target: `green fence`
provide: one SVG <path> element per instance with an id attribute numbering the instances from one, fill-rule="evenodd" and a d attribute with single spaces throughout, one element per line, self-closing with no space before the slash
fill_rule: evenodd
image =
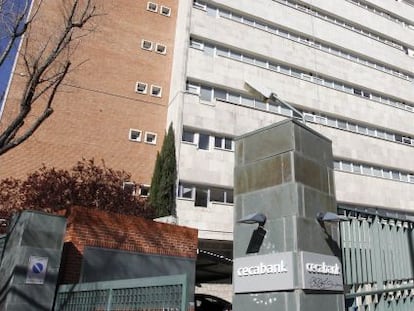
<path id="1" fill-rule="evenodd" d="M 348 220 L 340 223 L 343 268 L 345 289 L 346 311 L 369 310 L 381 311 L 385 310 L 402 311 L 414 311 L 414 271 L 413 267 L 414 235 L 413 231 L 414 225 L 411 218 L 401 215 L 373 210 L 362 211 L 350 208 L 340 207 L 339 211 L 348 217 Z"/>
<path id="2" fill-rule="evenodd" d="M 70 285 L 64 285 L 60 286 L 56 297 L 55 310 L 64 311 L 90 311 L 94 310 L 99 311 L 109 310 L 136 311 L 185 311 L 188 305 L 187 292 L 187 281 L 185 275 L 170 276 L 113 281 L 89 283 L 82 283 Z"/>

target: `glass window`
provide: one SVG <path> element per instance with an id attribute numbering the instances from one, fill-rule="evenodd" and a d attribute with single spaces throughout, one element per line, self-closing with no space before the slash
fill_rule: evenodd
<path id="1" fill-rule="evenodd" d="M 210 191 L 210 201 L 215 202 L 225 202 L 224 192 L 223 189 L 213 188 L 211 188 Z"/>
<path id="2" fill-rule="evenodd" d="M 381 169 L 377 168 L 374 167 L 373 170 L 373 175 L 377 177 L 382 177 L 382 173 Z"/>
<path id="3" fill-rule="evenodd" d="M 348 162 L 342 162 L 342 170 L 347 171 L 352 171 L 352 164 Z"/>
<path id="4" fill-rule="evenodd" d="M 365 134 L 367 133 L 367 128 L 363 126 L 359 125 L 358 126 L 358 130 L 357 128 L 358 133 Z"/>
<path id="5" fill-rule="evenodd" d="M 246 55 L 243 55 L 243 61 L 250 64 L 254 64 L 254 58 L 251 57 Z"/>
<path id="6" fill-rule="evenodd" d="M 232 19 L 239 22 L 242 22 L 242 16 L 238 15 L 239 14 L 232 13 Z"/>
<path id="7" fill-rule="evenodd" d="M 230 50 L 221 47 L 217 47 L 217 55 L 220 56 L 226 56 L 227 58 L 229 51 Z"/>
<path id="8" fill-rule="evenodd" d="M 266 68 L 267 66 L 267 62 L 263 60 L 257 59 L 255 59 L 255 63 L 257 66 L 264 67 Z"/>
<path id="9" fill-rule="evenodd" d="M 210 16 L 216 17 L 217 15 L 217 10 L 216 8 L 208 7 L 207 8 L 207 15 Z"/>
<path id="10" fill-rule="evenodd" d="M 227 137 L 225 137 L 224 140 L 224 148 L 228 150 L 232 150 L 232 139 L 231 139 Z"/>
<path id="11" fill-rule="evenodd" d="M 215 137 L 215 147 L 218 148 L 222 148 L 222 142 L 223 138 L 221 137 Z"/>
<path id="12" fill-rule="evenodd" d="M 214 89 L 214 98 L 222 99 L 223 100 L 227 100 L 227 92 L 225 90 L 219 89 Z"/>
<path id="13" fill-rule="evenodd" d="M 377 130 L 377 136 L 380 138 L 385 138 L 385 132 L 380 130 Z"/>
<path id="14" fill-rule="evenodd" d="M 199 94 L 199 89 L 200 87 L 196 85 L 190 84 L 188 83 L 186 87 L 187 91 L 194 94 Z"/>
<path id="15" fill-rule="evenodd" d="M 204 53 L 209 56 L 213 56 L 214 54 L 214 47 L 210 45 L 205 45 L 204 48 Z"/>
<path id="16" fill-rule="evenodd" d="M 278 65 L 277 64 L 269 63 L 269 69 L 275 71 L 279 71 Z"/>
<path id="17" fill-rule="evenodd" d="M 399 172 L 393 171 L 391 172 L 392 176 L 392 179 L 396 180 L 400 180 L 400 176 Z"/>
<path id="18" fill-rule="evenodd" d="M 242 57 L 241 53 L 231 50 L 230 51 L 230 57 L 235 59 L 237 60 L 241 60 L 241 55 Z"/>
<path id="19" fill-rule="evenodd" d="M 210 136 L 209 135 L 200 133 L 199 136 L 199 140 L 198 147 L 199 149 L 208 150 L 209 148 L 209 140 Z"/>
<path id="20" fill-rule="evenodd" d="M 362 173 L 366 175 L 372 175 L 372 167 L 364 165 L 362 167 Z"/>
<path id="21" fill-rule="evenodd" d="M 279 105 L 275 103 L 270 102 L 269 105 L 269 111 L 277 113 L 279 112 Z"/>
<path id="22" fill-rule="evenodd" d="M 211 101 L 212 95 L 212 88 L 210 87 L 202 86 L 200 92 L 200 99 L 206 101 Z"/>
<path id="23" fill-rule="evenodd" d="M 352 123 L 348 123 L 348 129 L 351 131 L 356 132 L 357 125 L 356 127 L 356 125 Z"/>
<path id="24" fill-rule="evenodd" d="M 337 120 L 332 118 L 328 117 L 328 126 L 335 127 L 337 127 Z"/>
<path id="25" fill-rule="evenodd" d="M 289 67 L 281 66 L 280 67 L 280 72 L 286 74 L 290 74 L 290 69 Z"/>
<path id="26" fill-rule="evenodd" d="M 238 94 L 230 93 L 228 95 L 228 101 L 234 103 L 239 104 L 240 102 L 240 96 Z"/>
<path id="27" fill-rule="evenodd" d="M 207 207 L 208 199 L 208 188 L 196 187 L 195 202 L 195 206 L 203 207 Z"/>
<path id="28" fill-rule="evenodd" d="M 255 102 L 255 107 L 259 109 L 266 110 L 267 105 L 265 105 L 267 104 L 261 101 L 257 100 Z"/>
<path id="29" fill-rule="evenodd" d="M 340 120 L 336 121 L 338 122 L 338 128 L 342 129 L 346 129 L 347 128 L 346 123 L 345 121 Z"/>
<path id="30" fill-rule="evenodd" d="M 189 199 L 193 198 L 192 191 L 193 193 L 193 188 L 191 186 L 185 185 L 181 185 L 181 197 L 186 198 L 191 198 Z"/>
<path id="31" fill-rule="evenodd" d="M 234 199 L 233 192 L 232 190 L 227 190 L 226 193 L 226 203 L 234 203 Z"/>
<path id="32" fill-rule="evenodd" d="M 182 137 L 182 141 L 193 143 L 194 143 L 194 132 L 192 132 L 188 130 L 183 130 Z"/>
<path id="33" fill-rule="evenodd" d="M 291 71 L 292 76 L 296 77 L 301 78 L 301 72 L 297 70 L 293 69 Z"/>
<path id="34" fill-rule="evenodd" d="M 242 105 L 252 107 L 254 107 L 254 99 L 245 97 L 242 97 L 241 99 Z"/>
<path id="35" fill-rule="evenodd" d="M 254 26 L 254 21 L 248 18 L 244 17 L 243 22 L 244 23 L 250 26 Z"/>

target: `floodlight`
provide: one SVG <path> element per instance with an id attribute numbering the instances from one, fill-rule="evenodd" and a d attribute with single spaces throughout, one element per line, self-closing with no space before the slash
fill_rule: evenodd
<path id="1" fill-rule="evenodd" d="M 328 222 L 332 223 L 344 221 L 347 221 L 348 219 L 347 217 L 343 215 L 339 215 L 335 213 L 331 212 L 318 212 L 316 216 L 317 220 L 320 222 Z"/>
<path id="2" fill-rule="evenodd" d="M 265 223 L 267 218 L 264 214 L 256 212 L 257 213 L 253 213 L 246 216 L 237 221 L 237 223 L 252 224 L 258 223 L 260 227 L 263 227 Z"/>

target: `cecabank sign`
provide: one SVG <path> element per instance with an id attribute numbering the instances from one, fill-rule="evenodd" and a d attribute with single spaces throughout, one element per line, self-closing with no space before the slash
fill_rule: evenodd
<path id="1" fill-rule="evenodd" d="M 338 257 L 308 252 L 301 252 L 297 253 L 289 252 L 284 252 L 265 255 L 255 255 L 234 259 L 233 272 L 233 283 L 235 293 L 248 293 L 291 290 L 297 288 L 327 291 L 343 291 L 343 286 L 341 264 Z"/>
<path id="2" fill-rule="evenodd" d="M 264 255 L 253 256 L 238 258 L 234 259 L 233 268 L 233 283 L 235 293 L 257 292 L 274 291 L 294 289 L 294 277 L 293 254 L 292 252 L 285 252 L 283 253 L 279 253 Z"/>

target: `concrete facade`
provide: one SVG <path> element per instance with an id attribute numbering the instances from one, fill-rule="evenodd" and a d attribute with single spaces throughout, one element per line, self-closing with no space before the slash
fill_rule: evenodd
<path id="1" fill-rule="evenodd" d="M 167 120 L 174 122 L 178 142 L 179 180 L 180 185 L 177 204 L 178 222 L 199 228 L 199 238 L 227 240 L 232 238 L 233 219 L 229 215 L 233 203 L 226 200 L 233 188 L 234 144 L 228 149 L 220 140 L 233 138 L 297 114 L 281 103 L 274 105 L 262 102 L 246 85 L 246 80 L 276 93 L 279 98 L 302 112 L 307 125 L 332 141 L 335 166 L 334 173 L 338 203 L 359 207 L 371 207 L 410 213 L 414 211 L 412 192 L 414 185 L 414 129 L 412 120 L 414 109 L 414 59 L 410 52 L 414 46 L 414 7 L 403 1 L 286 1 L 280 0 L 236 1 L 180 1 L 173 69 L 174 80 L 170 97 L 179 92 L 187 91 L 170 103 Z M 217 195 L 221 190 L 227 197 Z"/>

